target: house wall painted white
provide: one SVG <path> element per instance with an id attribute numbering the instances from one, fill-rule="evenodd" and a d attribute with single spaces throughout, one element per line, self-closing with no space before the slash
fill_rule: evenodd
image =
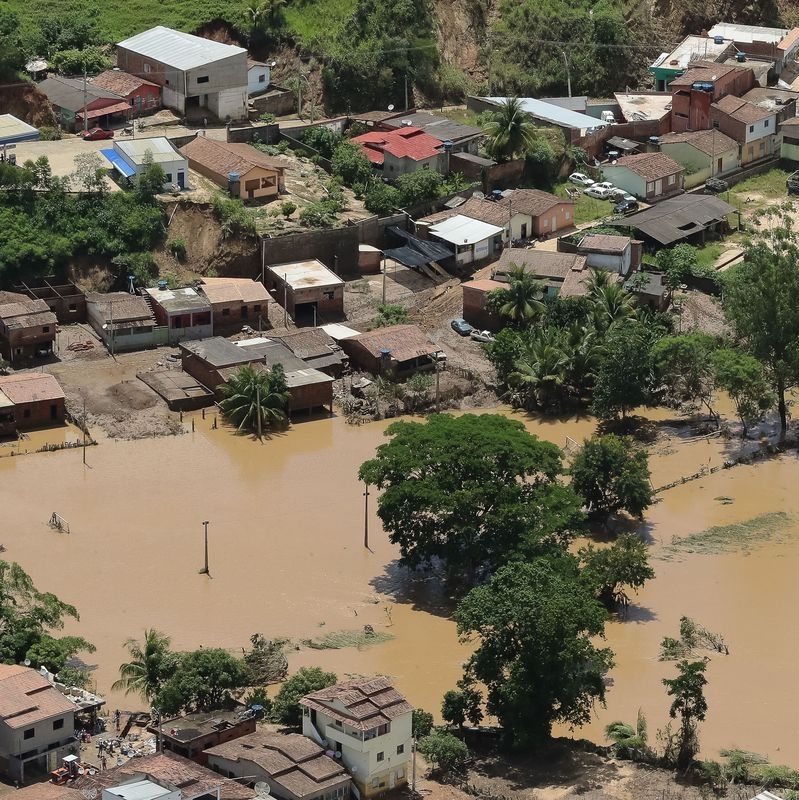
<path id="1" fill-rule="evenodd" d="M 601 269 L 625 275 L 629 272 L 631 261 L 631 245 L 628 244 L 621 254 L 614 254 L 585 251 L 578 251 L 585 256 L 587 266 Z"/>
<path id="2" fill-rule="evenodd" d="M 750 124 L 746 124 L 745 131 L 745 142 L 749 143 L 767 136 L 775 134 L 777 129 L 776 120 L 776 114 L 762 120 Z"/>
<path id="3" fill-rule="evenodd" d="M 123 331 L 117 330 L 114 335 L 114 352 L 144 349 L 155 345 L 155 321 L 153 321 L 152 326 L 148 327 L 127 329 Z M 110 330 L 106 329 L 101 309 L 95 303 L 87 302 L 87 321 L 110 350 L 111 342 Z"/>
<path id="4" fill-rule="evenodd" d="M 38 760 L 40 770 L 52 770 L 59 766 L 59 760 L 77 748 L 74 739 L 74 712 L 56 714 L 51 717 L 20 728 L 11 728 L 0 721 L 0 770 L 13 780 L 23 780 L 25 774 L 31 770 L 27 765 Z"/>
<path id="5" fill-rule="evenodd" d="M 255 64 L 248 67 L 247 76 L 247 89 L 249 95 L 255 95 L 263 92 L 267 90 L 270 84 L 271 78 L 271 71 L 268 65 Z"/>
<path id="6" fill-rule="evenodd" d="M 443 173 L 446 171 L 447 157 L 445 154 L 438 154 L 423 160 L 415 160 L 409 157 L 398 158 L 385 151 L 384 156 L 383 175 L 387 178 L 393 179 L 401 175 L 412 173 L 426 168 Z"/>
<path id="7" fill-rule="evenodd" d="M 408 712 L 390 721 L 385 730 L 378 728 L 364 733 L 338 721 L 321 711 L 314 711 L 303 706 L 303 734 L 316 741 L 321 737 L 330 749 L 341 752 L 341 760 L 349 772 L 362 797 L 369 797 L 406 784 L 408 780 L 412 755 L 412 711 Z M 333 701 L 334 706 L 340 701 Z"/>

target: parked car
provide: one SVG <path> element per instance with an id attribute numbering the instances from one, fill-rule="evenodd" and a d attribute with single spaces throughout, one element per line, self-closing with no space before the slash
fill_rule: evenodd
<path id="1" fill-rule="evenodd" d="M 799 171 L 793 173 L 786 179 L 786 189 L 788 195 L 795 195 L 799 194 Z"/>
<path id="2" fill-rule="evenodd" d="M 470 335 L 472 340 L 480 342 L 490 342 L 494 341 L 494 338 L 490 331 L 486 330 L 481 331 L 476 329 L 472 330 Z"/>
<path id="3" fill-rule="evenodd" d="M 573 183 L 579 186 L 592 186 L 594 183 L 594 181 L 584 174 L 579 172 L 575 172 L 570 175 L 569 176 L 568 180 Z"/>
<path id="4" fill-rule="evenodd" d="M 729 184 L 723 180 L 715 178 L 708 178 L 705 184 L 705 193 L 710 194 L 716 194 L 728 191 L 729 189 Z"/>
<path id="5" fill-rule="evenodd" d="M 451 321 L 451 328 L 457 333 L 462 336 L 468 336 L 473 332 L 473 327 L 462 318 L 456 318 Z"/>
<path id="6" fill-rule="evenodd" d="M 608 189 L 603 187 L 591 186 L 584 190 L 584 194 L 597 199 L 606 200 L 610 199 L 612 192 Z"/>
<path id="7" fill-rule="evenodd" d="M 605 181 L 606 182 L 595 183 L 593 188 L 604 188 L 608 189 L 612 193 L 618 191 L 616 187 L 612 183 Z"/>
<path id="8" fill-rule="evenodd" d="M 87 130 L 82 134 L 82 138 L 87 141 L 106 140 L 113 139 L 114 135 L 113 130 L 108 130 L 97 127 Z"/>
<path id="9" fill-rule="evenodd" d="M 638 210 L 639 206 L 637 201 L 634 199 L 629 200 L 622 200 L 615 205 L 613 210 L 615 214 L 627 214 Z"/>

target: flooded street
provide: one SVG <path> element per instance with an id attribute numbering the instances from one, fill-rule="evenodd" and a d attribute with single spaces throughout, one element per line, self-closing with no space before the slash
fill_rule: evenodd
<path id="1" fill-rule="evenodd" d="M 381 672 L 392 676 L 414 705 L 438 712 L 442 693 L 455 685 L 470 649 L 458 643 L 449 609 L 431 582 L 412 582 L 395 564 L 397 553 L 380 529 L 374 492 L 369 501 L 370 552 L 364 548 L 364 501 L 356 470 L 383 440 L 384 423 L 352 427 L 339 418 L 302 423 L 262 445 L 223 429 L 210 430 L 211 415 L 185 436 L 133 441 L 104 441 L 87 451 L 88 468 L 82 467 L 80 450 L 0 459 L 5 557 L 20 562 L 40 587 L 79 607 L 81 621 L 67 627 L 97 644 L 95 677 L 99 691 L 107 694 L 125 654 L 122 642 L 152 626 L 171 635 L 176 649 L 221 645 L 239 653 L 253 633 L 288 637 L 297 642 L 337 631 L 359 631 L 367 624 L 396 638 L 367 649 L 316 650 L 305 647 L 290 653 L 292 667 L 316 663 L 340 674 Z M 615 719 L 634 721 L 639 706 L 647 714 L 651 740 L 667 720 L 668 701 L 660 679 L 675 669 L 656 660 L 661 637 L 677 634 L 679 617 L 686 614 L 727 639 L 730 656 L 714 655 L 708 673 L 709 715 L 700 732 L 704 754 L 715 757 L 719 748 L 737 746 L 769 755 L 773 761 L 799 765 L 794 664 L 799 653 L 795 609 L 799 607 L 798 462 L 793 452 L 781 458 L 721 472 L 670 490 L 647 514 L 646 527 L 657 577 L 634 599 L 627 620 L 608 625 L 608 643 L 617 655 L 607 706 L 592 725 L 574 733 L 601 741 L 604 724 Z M 672 547 L 672 539 L 778 511 L 796 515 L 787 532 L 748 550 L 734 541 L 724 553 L 685 552 Z M 652 445 L 653 485 L 660 486 L 707 465 L 720 464 L 737 445 L 718 439 Z M 530 430 L 562 447 L 567 435 L 579 442 L 593 431 L 592 419 L 528 422 Z M 210 579 L 202 575 L 203 521 L 209 519 Z M 109 708 L 141 708 L 138 698 L 109 694 Z M 71 534 L 55 533 L 46 523 L 56 511 L 70 524 Z"/>

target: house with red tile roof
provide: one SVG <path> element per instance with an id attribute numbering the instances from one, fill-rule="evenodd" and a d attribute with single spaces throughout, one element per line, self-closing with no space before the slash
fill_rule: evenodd
<path id="1" fill-rule="evenodd" d="M 0 767 L 6 776 L 21 783 L 25 780 L 26 771 L 42 773 L 59 766 L 59 761 L 75 747 L 75 704 L 57 689 L 36 669 L 24 666 L 0 664 Z"/>
<path id="2" fill-rule="evenodd" d="M 119 69 L 111 69 L 101 73 L 90 80 L 91 85 L 112 92 L 125 98 L 136 114 L 155 111 L 161 104 L 161 91 L 160 86 L 143 78 L 130 74 Z"/>
<path id="3" fill-rule="evenodd" d="M 418 128 L 411 126 L 407 126 L 391 131 L 371 131 L 359 136 L 353 137 L 352 141 L 360 147 L 364 154 L 375 167 L 381 169 L 385 178 L 394 178 L 426 168 L 443 173 L 447 171 L 448 157 L 440 140 Z"/>
<path id="4" fill-rule="evenodd" d="M 684 183 L 684 168 L 673 159 L 661 152 L 648 152 L 623 157 L 610 164 L 603 166 L 603 177 L 615 186 L 649 203 L 655 202 L 683 191 Z"/>
<path id="5" fill-rule="evenodd" d="M 751 163 L 779 154 L 780 144 L 777 127 L 777 114 L 775 110 L 762 107 L 738 97 L 726 96 L 711 105 L 710 113 L 713 127 L 735 140 L 740 147 L 740 165 L 743 167 Z"/>

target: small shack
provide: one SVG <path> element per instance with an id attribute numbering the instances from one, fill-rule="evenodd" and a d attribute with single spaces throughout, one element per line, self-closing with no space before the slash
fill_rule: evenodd
<path id="1" fill-rule="evenodd" d="M 54 375 L 42 372 L 34 372 L 0 376 L 0 435 L 13 435 L 18 431 L 55 424 L 63 424 L 66 415 L 65 404 L 65 395 Z"/>
<path id="2" fill-rule="evenodd" d="M 507 284 L 502 282 L 490 279 L 479 279 L 466 282 L 461 285 L 463 292 L 463 318 L 470 324 L 479 329 L 486 329 L 494 331 L 501 329 L 505 323 L 501 318 L 499 314 L 488 308 L 488 296 L 490 292 L 507 288 Z"/>
<path id="3" fill-rule="evenodd" d="M 111 352 L 117 352 L 144 349 L 166 341 L 166 336 L 156 341 L 156 320 L 150 305 L 143 297 L 123 292 L 104 293 L 90 293 L 87 297 L 87 314 L 88 322 Z"/>
<path id="4" fill-rule="evenodd" d="M 268 321 L 267 305 L 269 300 L 269 294 L 262 283 L 248 278 L 223 278 L 205 277 L 198 289 L 211 304 L 214 329 L 219 330 L 226 328 L 239 327 L 246 324 L 258 328 L 263 321 Z"/>
<path id="5" fill-rule="evenodd" d="M 441 348 L 434 344 L 417 325 L 408 324 L 383 327 L 341 340 L 342 349 L 346 352 L 354 366 L 376 375 L 383 375 L 397 378 L 406 377 L 418 371 L 433 369 L 441 358 L 442 352 Z"/>
<path id="6" fill-rule="evenodd" d="M 149 299 L 157 324 L 168 328 L 168 343 L 173 344 L 185 339 L 199 339 L 213 335 L 212 307 L 207 298 L 190 287 L 169 290 L 164 283 L 157 288 L 147 288 L 143 289 L 145 299 Z"/>
<path id="7" fill-rule="evenodd" d="M 44 300 L 50 309 L 56 316 L 58 322 L 62 324 L 78 323 L 87 321 L 86 295 L 72 282 L 55 284 L 45 279 L 43 286 L 30 286 L 24 282 L 14 290 L 26 295 L 31 299 L 37 299 Z"/>
<path id="8" fill-rule="evenodd" d="M 337 316 L 343 314 L 344 281 L 317 259 L 273 265 L 266 268 L 265 277 L 266 286 L 272 293 L 277 302 L 284 307 L 296 324 L 311 324 L 315 326 L 325 317 Z"/>

